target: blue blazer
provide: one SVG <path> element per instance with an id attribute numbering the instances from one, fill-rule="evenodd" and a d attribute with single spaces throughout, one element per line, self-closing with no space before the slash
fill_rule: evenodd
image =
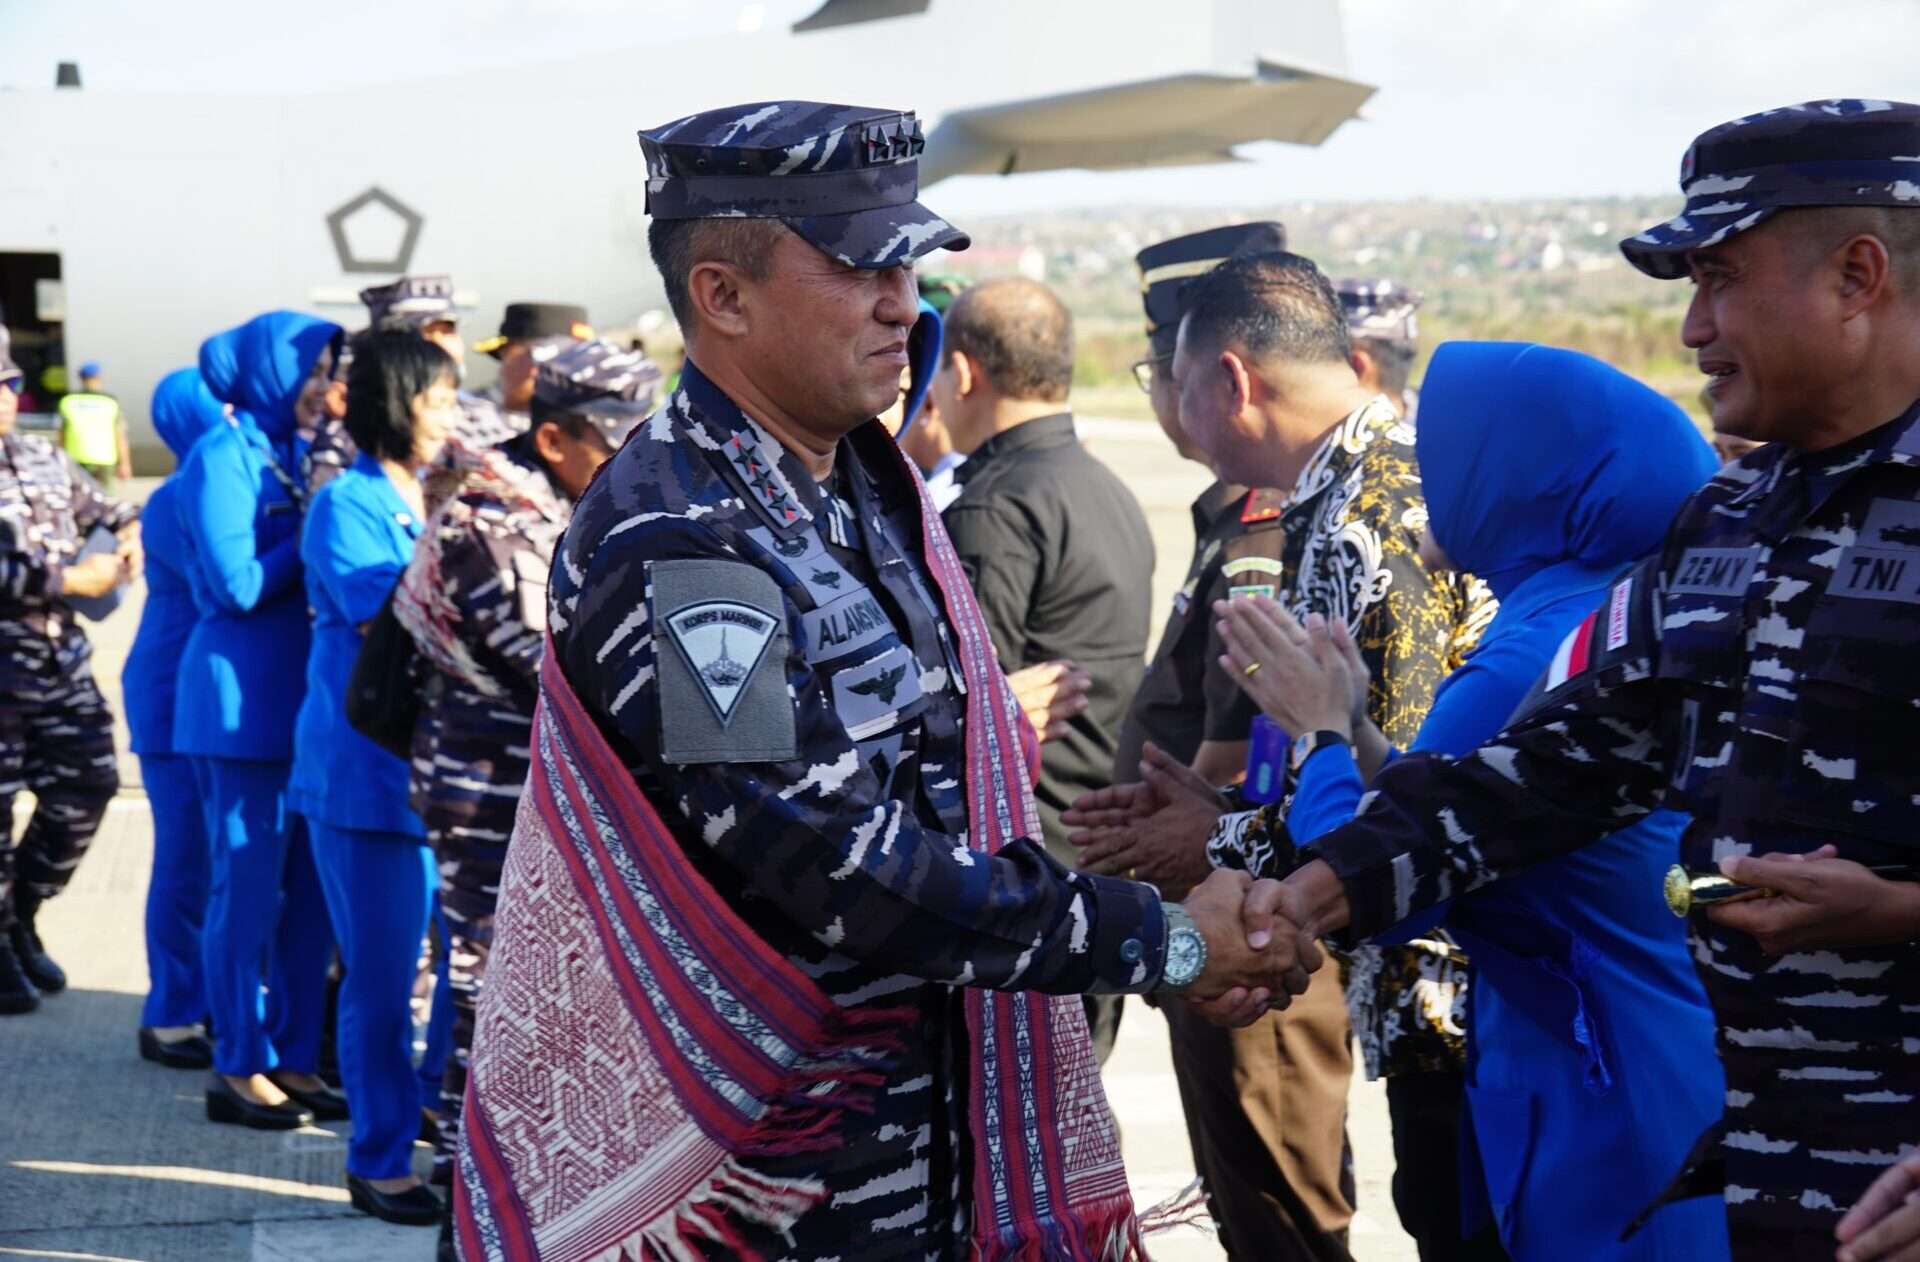
<path id="1" fill-rule="evenodd" d="M 180 519 L 177 483 L 169 479 L 149 496 L 142 515 L 146 594 L 134 642 L 123 667 L 122 688 L 132 752 L 143 755 L 168 755 L 174 753 L 175 700 L 179 666 L 198 617 L 189 574 L 193 561 L 191 542 Z"/>
<path id="2" fill-rule="evenodd" d="M 1728 1255 L 1724 1208 L 1718 1198 L 1698 1198 L 1663 1207 L 1624 1245 L 1617 1237 L 1679 1170 L 1695 1139 L 1722 1113 L 1725 1087 L 1714 1043 L 1714 1020 L 1687 951 L 1684 925 L 1666 909 L 1659 878 L 1676 859 L 1686 816 L 1662 810 L 1594 845 L 1449 901 L 1398 925 L 1388 940 L 1404 941 L 1439 924 L 1453 934 L 1471 961 L 1467 1085 L 1471 1143 L 1485 1177 L 1463 1179 L 1464 1224 L 1473 1233 L 1491 1217 L 1515 1262 L 1578 1257 L 1586 1262 L 1712 1262 Z M 1543 571 L 1508 593 L 1479 647 L 1441 687 L 1412 748 L 1464 757 L 1497 734 L 1564 639 L 1601 601 L 1609 576 L 1568 563 Z M 1351 753 L 1336 747 L 1314 754 L 1304 765 L 1288 823 L 1302 843 L 1352 818 L 1364 789 Z"/>
<path id="3" fill-rule="evenodd" d="M 360 628 L 378 614 L 408 563 L 422 527 L 374 458 L 363 453 L 352 467 L 325 485 L 312 501 L 301 545 L 308 601 L 316 618 L 307 669 L 307 693 L 298 718 L 290 801 L 303 815 L 332 826 L 425 837 L 424 825 L 409 805 L 409 765 L 352 728 L 345 717 L 345 696 L 363 637 Z"/>
<path id="4" fill-rule="evenodd" d="M 293 726 L 303 693 L 309 632 L 298 550 L 300 506 L 272 469 L 292 475 L 295 465 L 290 443 L 279 451 L 248 417 L 241 415 L 203 436 L 176 477 L 181 516 L 194 560 L 188 572 L 199 619 L 182 652 L 173 736 L 176 752 L 205 757 L 285 761 L 293 756 Z"/>
<path id="5" fill-rule="evenodd" d="M 173 754 L 173 730 L 178 667 L 198 616 L 191 589 L 192 548 L 179 512 L 177 483 L 171 478 L 151 494 L 143 511 L 146 595 L 135 640 L 123 668 L 122 687 L 133 753 L 145 755 Z M 156 386 L 150 410 L 154 428 L 179 461 L 210 428 L 224 423 L 224 412 L 197 368 L 184 368 L 168 375 Z"/>
<path id="6" fill-rule="evenodd" d="M 323 355 L 340 341 L 339 327 L 313 317 L 276 310 L 209 339 L 200 348 L 200 374 L 213 394 L 233 406 L 233 415 L 206 432 L 193 446 L 178 474 L 180 513 L 195 559 L 188 573 L 199 618 L 181 657 L 173 743 L 180 754 L 233 759 L 287 761 L 293 754 L 293 723 L 303 694 L 309 623 L 299 580 L 296 406 L 303 387 Z"/>

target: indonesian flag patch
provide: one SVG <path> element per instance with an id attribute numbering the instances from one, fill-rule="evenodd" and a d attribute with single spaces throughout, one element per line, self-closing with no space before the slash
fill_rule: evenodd
<path id="1" fill-rule="evenodd" d="M 1601 615 L 1597 611 L 1588 616 L 1564 639 L 1551 662 L 1545 686 L 1547 691 L 1552 691 L 1585 672 L 1590 665 L 1593 643 Z"/>

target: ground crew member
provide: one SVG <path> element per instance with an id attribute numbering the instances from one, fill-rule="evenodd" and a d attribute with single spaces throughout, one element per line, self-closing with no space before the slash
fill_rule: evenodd
<path id="1" fill-rule="evenodd" d="M 1160 1005 L 1170 1027 L 1174 1066 L 1196 1164 L 1228 1256 L 1343 1260 L 1355 1195 L 1343 1125 L 1351 1076 L 1350 1023 L 1337 971 L 1326 971 L 1286 1013 L 1269 1015 L 1244 1030 L 1219 1030 L 1180 1004 Z M 1258 567 L 1263 560 L 1277 568 L 1285 539 L 1279 521 L 1283 495 L 1215 481 L 1192 505 L 1195 552 L 1122 729 L 1113 774 L 1115 784 L 1138 781 L 1143 747 L 1148 740 L 1219 785 L 1238 779 L 1246 763 L 1248 736 L 1257 709 L 1217 662 L 1224 650 L 1210 610 L 1236 588 L 1273 590 L 1276 576 Z M 1231 255 L 1285 249 L 1283 225 L 1261 222 L 1212 229 L 1151 245 L 1138 254 L 1150 356 L 1140 365 L 1156 417 L 1181 455 L 1205 462 L 1183 430 L 1170 370 L 1187 283 Z"/>
<path id="2" fill-rule="evenodd" d="M 1417 408 L 1417 393 L 1409 385 L 1412 366 L 1418 355 L 1419 337 L 1416 313 L 1424 296 L 1389 279 L 1346 278 L 1334 282 L 1352 338 L 1354 370 L 1364 388 L 1386 395 L 1403 417 L 1414 421 Z"/>
<path id="3" fill-rule="evenodd" d="M 450 1184 L 478 996 L 491 943 L 500 876 L 528 766 L 553 551 L 591 477 L 658 402 L 663 374 L 644 354 L 597 340 L 570 344 L 538 368 L 532 407 L 533 427 L 467 474 L 460 492 L 431 518 L 394 598 L 395 612 L 437 677 L 428 687 L 413 747 L 412 804 L 424 823 L 439 866 L 441 906 L 449 930 L 450 982 L 455 1014 L 443 1088 L 444 1112 L 435 1146 L 435 1182 Z M 450 1219 L 443 1222 L 443 1251 L 451 1258 Z"/>
<path id="4" fill-rule="evenodd" d="M 63 396 L 57 408 L 61 420 L 62 446 L 68 455 L 110 492 L 116 478 L 131 478 L 132 472 L 124 414 L 116 398 L 102 391 L 100 364 L 88 361 L 80 369 L 80 390 Z"/>
<path id="5" fill-rule="evenodd" d="M 142 561 L 135 507 L 111 498 L 63 452 L 44 437 L 15 431 L 23 374 L 10 357 L 8 332 L 0 326 L 0 1016 L 31 1012 L 42 994 L 65 988 L 65 974 L 46 952 L 35 923 L 40 905 L 64 889 L 89 845 L 118 786 L 111 714 L 91 672 L 91 644 L 63 597 L 99 598 L 138 574 Z M 13 800 L 22 789 L 32 789 L 38 805 L 16 845 L 13 832 Z M 81 552 L 100 529 L 118 536 L 118 547 Z"/>
<path id="6" fill-rule="evenodd" d="M 1215 908 L 1239 898 L 1227 872 L 1177 908 L 1140 883 L 1068 872 L 1044 854 L 1027 786 L 1028 734 L 940 523 L 876 416 L 897 398 L 918 303 L 907 263 L 967 238 L 915 200 L 921 131 L 912 113 L 782 101 L 716 110 L 644 132 L 653 253 L 688 345 L 679 391 L 630 440 L 583 495 L 553 568 L 537 752 L 502 882 L 500 916 L 476 1037 L 455 1210 L 462 1252 L 586 1259 L 615 1248 L 716 1257 L 838 1258 L 855 1239 L 865 1260 L 986 1252 L 1067 1258 L 1138 1257 L 1138 1235 L 1076 996 L 1087 990 L 1304 986 L 1292 955 L 1261 958 Z M 684 1097 L 649 1082 L 701 1084 Z"/>
<path id="7" fill-rule="evenodd" d="M 1600 609 L 1567 639 L 1534 705 L 1494 742 L 1461 760 L 1416 755 L 1388 766 L 1356 821 L 1321 838 L 1285 886 L 1260 886 L 1253 912 L 1278 899 L 1295 924 L 1368 936 L 1439 900 L 1589 843 L 1664 804 L 1693 815 L 1681 848 L 1685 865 L 1775 890 L 1777 896 L 1711 908 L 1690 917 L 1694 955 L 1716 1014 L 1728 1092 L 1725 1120 L 1705 1135 L 1669 1195 L 1724 1193 L 1736 1259 L 1832 1259 L 1836 1221 L 1912 1138 L 1913 1099 L 1920 1095 L 1920 883 L 1911 880 L 1920 833 L 1920 765 L 1913 760 L 1920 580 L 1920 227 L 1912 155 L 1920 154 L 1920 105 L 1835 99 L 1771 110 L 1716 127 L 1698 137 L 1682 159 L 1683 213 L 1621 243 L 1627 259 L 1650 275 L 1695 283 L 1682 335 L 1707 375 L 1716 429 L 1767 444 L 1724 470 L 1680 512 L 1662 552 L 1614 582 Z"/>

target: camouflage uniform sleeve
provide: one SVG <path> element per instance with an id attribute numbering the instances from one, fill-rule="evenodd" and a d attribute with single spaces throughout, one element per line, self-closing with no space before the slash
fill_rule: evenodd
<path id="1" fill-rule="evenodd" d="M 1146 991 L 1160 978 L 1166 926 L 1159 900 L 1146 885 L 1069 872 L 1024 838 L 989 857 L 921 824 L 911 804 L 889 799 L 834 710 L 821 680 L 804 660 L 799 612 L 790 602 L 785 609 L 793 649 L 783 664 L 800 756 L 789 761 L 670 764 L 665 760 L 656 653 L 660 651 L 649 600 L 639 605 L 616 594 L 637 590 L 646 563 L 681 558 L 746 565 L 721 539 L 694 523 L 678 520 L 632 529 L 602 541 L 584 567 L 557 577 L 552 619 L 561 666 L 587 706 L 623 743 L 637 778 L 687 847 L 704 847 L 798 928 L 846 956 L 937 982 L 1062 993 Z M 556 565 L 574 564 L 569 552 Z"/>
<path id="2" fill-rule="evenodd" d="M 1458 760 L 1421 752 L 1395 760 L 1379 774 L 1353 820 L 1301 848 L 1301 859 L 1323 858 L 1341 878 L 1350 906 L 1349 936 L 1360 939 L 1381 932 L 1415 912 L 1601 839 L 1658 809 L 1669 785 L 1662 716 L 1674 709 L 1668 688 L 1642 665 L 1639 669 L 1594 669 L 1550 693 L 1491 742 Z"/>
<path id="3" fill-rule="evenodd" d="M 140 515 L 139 507 L 108 495 L 94 478 L 62 452 L 59 457 L 66 468 L 70 481 L 72 510 L 79 533 L 83 538 L 98 526 L 116 532 L 137 521 Z"/>
<path id="4" fill-rule="evenodd" d="M 445 529 L 439 542 L 441 578 L 463 618 L 460 636 L 478 661 L 498 676 L 517 676 L 536 687 L 543 651 L 544 631 L 527 625 L 522 598 L 537 598 L 544 605 L 545 592 L 526 593 L 513 564 L 511 544 L 485 536 L 480 529 L 470 523 Z"/>
<path id="5" fill-rule="evenodd" d="M 63 590 L 61 569 L 44 550 L 33 547 L 25 535 L 8 516 L 0 516 L 0 599 L 12 603 L 57 598 Z"/>

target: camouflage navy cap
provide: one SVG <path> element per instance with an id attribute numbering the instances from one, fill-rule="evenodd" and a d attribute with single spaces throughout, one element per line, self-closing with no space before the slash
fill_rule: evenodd
<path id="1" fill-rule="evenodd" d="M 358 296 L 369 312 L 369 327 L 377 330 L 394 329 L 419 329 L 428 324 L 439 322 L 458 323 L 451 278 L 446 275 L 408 275 L 388 284 L 364 288 Z"/>
<path id="2" fill-rule="evenodd" d="M 1418 340 L 1417 310 L 1423 301 L 1423 294 L 1384 278 L 1345 278 L 1334 283 L 1352 337 L 1412 342 Z"/>
<path id="3" fill-rule="evenodd" d="M 12 358 L 10 351 L 10 332 L 5 325 L 0 325 L 0 382 L 13 381 L 17 382 L 24 379 L 24 373 Z"/>
<path id="4" fill-rule="evenodd" d="M 618 447 L 641 421 L 657 407 L 664 375 L 660 367 L 639 350 L 626 349 L 604 339 L 578 341 L 568 338 L 549 338 L 535 345 L 536 368 L 532 410 L 537 421 L 560 412 L 583 417 L 594 425 L 610 445 Z"/>
<path id="5" fill-rule="evenodd" d="M 1279 222 L 1261 221 L 1205 230 L 1164 241 L 1143 249 L 1136 255 L 1151 350 L 1155 358 L 1170 358 L 1174 352 L 1180 319 L 1185 314 L 1183 295 L 1190 282 L 1232 256 L 1286 250 L 1286 230 Z"/>
<path id="6" fill-rule="evenodd" d="M 971 244 L 968 236 L 918 202 L 918 160 L 925 143 L 921 125 L 912 112 L 800 101 L 780 101 L 733 106 L 706 112 L 638 132 L 648 171 L 647 212 L 657 220 L 750 217 L 778 219 L 823 252 L 851 266 L 872 269 L 893 267 L 942 247 L 959 251 Z"/>
<path id="7" fill-rule="evenodd" d="M 1688 275 L 1687 251 L 1711 247 L 1768 219 L 1783 208 L 1850 205 L 1920 207 L 1920 106 L 1879 100 L 1837 99 L 1809 102 L 1761 112 L 1714 127 L 1693 140 L 1682 160 L 1679 180 L 1686 203 L 1679 215 L 1619 243 L 1624 256 L 1638 269 L 1659 279 L 1676 279 Z"/>

